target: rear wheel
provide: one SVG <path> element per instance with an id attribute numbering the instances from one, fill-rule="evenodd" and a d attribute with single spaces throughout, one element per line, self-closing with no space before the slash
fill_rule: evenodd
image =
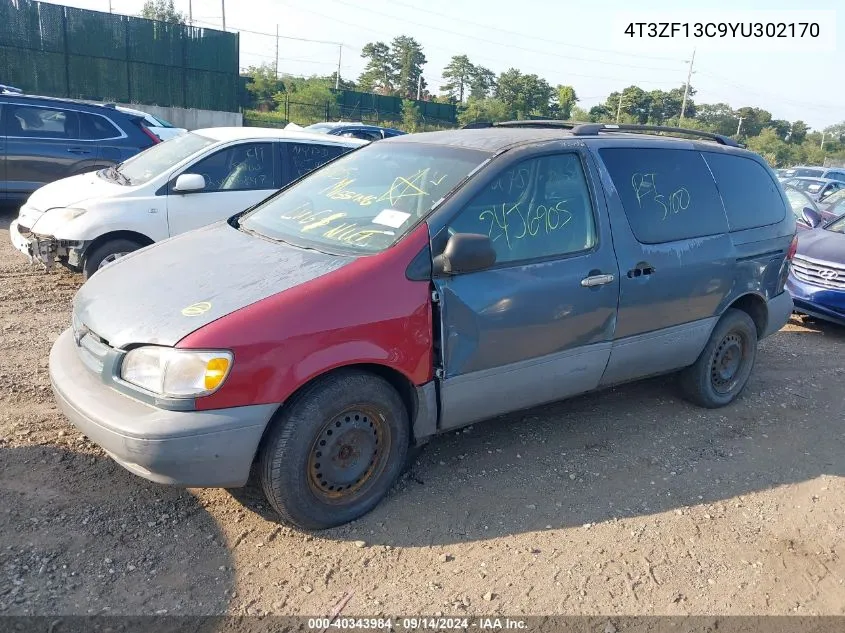
<path id="1" fill-rule="evenodd" d="M 121 257 L 141 248 L 141 244 L 133 240 L 122 238 L 109 240 L 98 246 L 85 256 L 83 266 L 83 275 L 86 280 L 103 267 L 115 261 Z"/>
<path id="2" fill-rule="evenodd" d="M 729 404 L 739 395 L 746 385 L 755 361 L 757 346 L 757 332 L 755 323 L 746 312 L 735 309 L 728 309 L 714 329 L 708 342 L 695 364 L 680 372 L 680 385 L 685 397 L 696 404 L 709 408 L 717 408 Z"/>
<path id="3" fill-rule="evenodd" d="M 380 377 L 357 371 L 342 371 L 317 381 L 308 387 L 285 408 L 265 439 L 259 455 L 258 475 L 265 496 L 284 521 L 305 529 L 324 529 L 351 521 L 370 511 L 387 493 L 400 474 L 406 462 L 409 444 L 409 422 L 404 403 L 394 388 Z"/>

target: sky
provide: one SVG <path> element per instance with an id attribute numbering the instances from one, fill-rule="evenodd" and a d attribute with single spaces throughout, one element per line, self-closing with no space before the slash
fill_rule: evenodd
<path id="1" fill-rule="evenodd" d="M 471 61 L 499 73 L 512 67 L 544 78 L 551 84 L 573 85 L 584 109 L 605 101 L 609 93 L 634 84 L 646 90 L 678 88 L 686 82 L 693 45 L 683 42 L 630 40 L 620 35 L 622 20 L 669 20 L 688 6 L 716 22 L 738 10 L 792 10 L 796 19 L 810 21 L 821 15 L 812 12 L 825 10 L 824 33 L 844 33 L 845 10 L 834 13 L 841 0 L 807 0 L 800 9 L 791 1 L 710 0 L 704 9 L 690 2 L 670 1 L 591 0 L 574 3 L 549 0 L 494 1 L 490 0 L 378 0 L 175 0 L 176 8 L 187 15 L 190 6 L 195 25 L 221 29 L 224 1 L 227 30 L 240 32 L 240 67 L 275 62 L 277 25 L 279 36 L 279 72 L 297 75 L 328 75 L 336 70 L 341 47 L 341 76 L 357 79 L 366 64 L 360 50 L 368 41 L 389 41 L 397 35 L 410 35 L 420 42 L 428 61 L 422 74 L 434 94 L 444 82 L 441 73 L 452 55 L 466 54 Z M 845 120 L 844 44 L 833 44 L 826 49 L 775 51 L 767 44 L 749 43 L 739 50 L 706 45 L 696 50 L 691 81 L 697 103 L 725 102 L 734 108 L 753 106 L 769 110 L 775 119 L 802 120 L 816 130 Z M 138 15 L 144 0 L 67 0 L 59 4 L 104 11 Z"/>

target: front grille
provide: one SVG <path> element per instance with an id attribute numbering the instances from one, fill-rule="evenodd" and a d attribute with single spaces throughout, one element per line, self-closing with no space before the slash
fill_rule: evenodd
<path id="1" fill-rule="evenodd" d="M 830 263 L 796 255 L 793 259 L 791 264 L 793 273 L 796 278 L 801 281 L 825 288 L 836 289 L 845 289 L 845 265 Z"/>
<path id="2" fill-rule="evenodd" d="M 105 360 L 111 348 L 97 335 L 83 325 L 74 312 L 72 320 L 72 328 L 73 336 L 80 358 L 89 370 L 99 375 L 102 374 Z"/>

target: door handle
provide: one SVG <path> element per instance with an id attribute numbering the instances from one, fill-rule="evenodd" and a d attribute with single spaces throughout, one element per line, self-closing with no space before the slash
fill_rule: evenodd
<path id="1" fill-rule="evenodd" d="M 594 287 L 608 284 L 613 282 L 615 278 L 613 274 L 601 274 L 589 276 L 581 280 L 580 284 L 584 287 Z"/>
<path id="2" fill-rule="evenodd" d="M 70 148 L 66 151 L 70 153 L 81 154 L 88 154 L 92 153 L 91 151 L 83 148 Z"/>

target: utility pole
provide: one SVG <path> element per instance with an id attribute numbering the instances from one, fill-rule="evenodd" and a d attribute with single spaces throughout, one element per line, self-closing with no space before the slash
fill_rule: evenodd
<path id="1" fill-rule="evenodd" d="M 423 78 L 421 73 L 418 78 L 417 97 L 418 102 L 421 98 L 421 90 L 422 80 Z"/>
<path id="2" fill-rule="evenodd" d="M 823 132 L 820 146 L 821 147 L 819 148 L 823 150 L 825 139 L 826 133 L 824 130 Z"/>
<path id="3" fill-rule="evenodd" d="M 279 63 L 279 26 L 277 23 L 276 28 L 276 40 L 275 57 L 275 61 L 274 72 L 276 79 L 278 79 Z"/>
<path id="4" fill-rule="evenodd" d="M 743 117 L 739 117 L 738 125 L 737 127 L 736 136 L 739 137 L 740 132 L 741 128 L 742 120 L 743 122 Z"/>
<path id="5" fill-rule="evenodd" d="M 222 28 L 225 32 L 226 30 L 226 23 L 225 4 L 225 0 L 221 0 L 222 14 Z"/>
<path id="6" fill-rule="evenodd" d="M 616 118 L 616 123 L 618 124 L 620 120 L 622 104 L 622 93 L 620 92 L 617 109 Z"/>
<path id="7" fill-rule="evenodd" d="M 335 90 L 339 90 L 339 86 L 341 69 L 342 47 L 342 44 L 339 44 L 338 64 L 336 76 Z"/>
<path id="8" fill-rule="evenodd" d="M 679 127 L 683 119 L 690 86 L 691 76 L 693 72 L 693 67 L 695 55 L 695 49 L 694 49 L 689 65 L 688 73 L 682 104 L 682 106 L 679 118 Z"/>
<path id="9" fill-rule="evenodd" d="M 109 12 L 111 15 L 112 11 L 112 2 L 113 1 L 109 0 L 108 4 L 109 8 Z"/>
<path id="10" fill-rule="evenodd" d="M 192 0 L 188 0 L 188 16 L 189 26 L 193 26 L 192 9 Z"/>

